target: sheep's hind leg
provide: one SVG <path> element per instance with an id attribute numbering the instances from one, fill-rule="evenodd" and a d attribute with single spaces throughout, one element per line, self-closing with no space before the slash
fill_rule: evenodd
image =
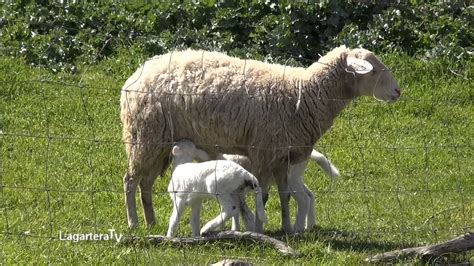
<path id="1" fill-rule="evenodd" d="M 269 198 L 269 186 L 261 183 L 262 199 L 264 207 Z M 255 232 L 260 233 L 264 233 L 263 222 L 255 216 L 254 220 L 255 226 Z M 256 210 L 256 214 L 257 212 L 259 210 Z"/>
<path id="2" fill-rule="evenodd" d="M 303 232 L 305 228 L 306 220 L 308 213 L 310 205 L 310 198 L 306 192 L 306 187 L 303 181 L 304 177 L 304 172 L 306 168 L 308 160 L 300 163 L 299 164 L 291 165 L 289 170 L 288 181 L 292 196 L 294 197 L 297 203 L 297 211 L 296 220 L 294 228 L 295 233 Z"/>
<path id="3" fill-rule="evenodd" d="M 157 162 L 153 167 L 152 171 L 145 177 L 140 181 L 140 185 L 141 199 L 145 217 L 145 222 L 149 227 L 155 224 L 155 214 L 152 201 L 152 195 L 153 197 L 152 191 L 154 182 L 157 176 L 163 172 L 167 166 L 168 159 L 167 155 L 160 157 Z"/>
<path id="4" fill-rule="evenodd" d="M 151 226 L 151 225 L 155 224 L 155 215 L 152 202 L 152 188 L 156 177 L 154 176 L 149 176 L 144 178 L 143 178 L 140 183 L 141 200 L 145 217 L 145 221 L 147 226 Z"/>
<path id="5" fill-rule="evenodd" d="M 139 178 L 133 177 L 128 173 L 126 173 L 123 180 L 124 184 L 125 201 L 127 213 L 128 224 L 129 228 L 136 228 L 138 225 L 138 219 L 136 205 L 136 198 L 135 200 L 136 190 L 139 182 Z"/>
<path id="6" fill-rule="evenodd" d="M 316 224 L 315 205 L 315 199 L 314 195 L 310 189 L 305 185 L 304 188 L 306 193 L 310 200 L 309 202 L 309 206 L 308 213 L 306 219 L 306 229 L 310 229 L 314 227 Z"/>

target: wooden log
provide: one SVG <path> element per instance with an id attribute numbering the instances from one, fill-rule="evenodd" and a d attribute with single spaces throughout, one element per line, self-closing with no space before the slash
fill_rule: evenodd
<path id="1" fill-rule="evenodd" d="M 474 232 L 468 232 L 468 233 L 445 242 L 439 244 L 423 246 L 392 251 L 379 254 L 373 256 L 368 258 L 367 261 L 372 262 L 382 262 L 386 263 L 409 258 L 420 257 L 422 260 L 427 261 L 447 254 L 458 253 L 468 251 L 474 249 Z"/>
<path id="2" fill-rule="evenodd" d="M 172 237 L 168 237 L 160 235 L 151 235 L 144 237 L 148 242 L 156 245 L 161 244 L 168 243 L 180 245 L 185 244 L 198 244 L 204 242 L 213 242 L 221 240 L 249 240 L 266 244 L 270 245 L 274 247 L 282 254 L 286 256 L 295 256 L 299 255 L 295 250 L 290 247 L 285 243 L 281 241 L 266 235 L 258 233 L 252 232 L 242 232 L 234 231 L 228 230 L 230 231 L 223 231 L 211 232 L 205 236 L 195 237 L 186 237 L 180 238 Z M 127 243 L 134 242 L 142 239 L 133 235 L 132 237 L 124 237 L 121 243 Z"/>

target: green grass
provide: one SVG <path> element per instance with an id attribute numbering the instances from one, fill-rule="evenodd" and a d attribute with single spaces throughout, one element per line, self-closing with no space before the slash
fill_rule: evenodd
<path id="1" fill-rule="evenodd" d="M 70 242 L 57 240 L 59 233 L 105 233 L 111 228 L 128 235 L 122 192 L 122 177 L 126 168 L 126 160 L 121 138 L 121 125 L 119 117 L 119 92 L 124 81 L 135 69 L 141 58 L 125 54 L 116 59 L 105 61 L 98 66 L 84 67 L 80 75 L 52 74 L 37 68 L 31 69 L 20 59 L 0 58 L 0 142 L 1 146 L 0 185 L 0 264 L 47 263 L 119 263 L 204 264 L 226 258 L 243 258 L 259 264 L 360 264 L 368 255 L 397 248 L 443 241 L 473 229 L 473 213 L 474 207 L 473 106 L 472 61 L 455 64 L 443 61 L 425 62 L 398 55 L 386 55 L 384 60 L 394 71 L 403 91 L 404 99 L 390 106 L 368 98 L 359 100 L 347 108 L 320 142 L 318 149 L 327 155 L 340 170 L 343 176 L 333 184 L 313 162 L 305 174 L 306 183 L 317 195 L 318 228 L 307 232 L 303 236 L 283 238 L 302 255 L 297 258 L 285 258 L 271 247 L 249 242 L 221 242 L 196 246 L 153 246 L 142 243 L 118 246 L 113 242 Z M 154 200 L 158 223 L 152 230 L 141 228 L 133 232 L 137 235 L 165 234 L 171 207 L 169 196 L 165 193 L 169 176 L 156 180 Z M 273 189 L 267 208 L 269 223 L 266 228 L 271 235 L 280 235 L 280 218 L 278 197 Z M 202 222 L 217 214 L 217 205 L 208 201 Z M 188 211 L 180 226 L 179 235 L 189 235 Z M 451 259 L 455 261 L 474 261 L 473 253 Z M 461 77 L 453 74 L 449 69 L 460 73 Z M 292 215 L 296 209 L 292 200 Z"/>

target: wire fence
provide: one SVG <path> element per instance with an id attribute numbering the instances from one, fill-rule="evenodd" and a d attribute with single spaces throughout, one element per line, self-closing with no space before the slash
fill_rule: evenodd
<path id="1" fill-rule="evenodd" d="M 169 79 L 160 87 L 167 92 L 160 94 L 155 90 L 144 91 L 126 88 L 120 91 L 124 77 L 92 77 L 88 68 L 78 78 L 34 75 L 18 78 L 16 74 L 0 79 L 5 105 L 1 133 L 0 190 L 2 217 L 2 241 L 16 241 L 27 238 L 41 239 L 50 243 L 43 249 L 48 262 L 54 262 L 54 242 L 64 240 L 60 232 L 78 232 L 100 234 L 112 227 L 124 234 L 135 233 L 127 229 L 123 199 L 124 192 L 122 178 L 128 167 L 123 146 L 171 147 L 179 137 L 141 143 L 134 140 L 123 141 L 121 134 L 119 93 L 127 92 L 126 101 L 147 97 L 149 106 L 157 102 L 169 103 L 173 100 L 189 104 L 205 95 L 200 92 L 172 91 L 179 84 L 169 84 L 175 74 L 169 65 L 168 70 Z M 332 129 L 327 132 L 316 147 L 342 171 L 342 177 L 336 182 L 331 182 L 311 163 L 305 174 L 305 182 L 317 197 L 316 211 L 320 227 L 352 232 L 375 239 L 388 234 L 403 236 L 412 241 L 410 235 L 429 236 L 438 239 L 472 230 L 473 221 L 472 142 L 472 123 L 456 116 L 473 106 L 464 99 L 453 97 L 441 98 L 434 90 L 428 99 L 404 96 L 394 105 L 385 105 L 374 100 L 358 99 L 347 105 Z M 221 143 L 195 141 L 199 147 L 208 150 L 257 150 L 266 154 L 286 152 L 290 159 L 294 150 L 313 147 L 285 140 L 286 145 L 268 147 L 243 143 Z M 165 188 L 170 179 L 169 174 L 157 180 L 152 194 L 158 221 L 153 233 L 164 234 L 171 210 L 169 195 Z M 214 92 L 215 100 L 238 98 L 253 105 L 276 96 L 268 96 L 278 90 L 251 90 L 247 76 L 249 67 L 246 59 L 243 64 L 241 89 L 234 96 L 224 91 Z M 295 86 L 295 90 L 277 106 L 294 110 L 307 95 L 309 86 L 284 82 L 290 67 L 283 67 L 283 74 L 277 86 Z M 268 228 L 274 231 L 280 228 L 278 201 L 278 194 L 272 191 L 268 208 L 272 218 Z M 321 102 L 347 103 L 347 99 L 329 98 L 319 89 L 314 100 Z M 183 123 L 170 115 L 166 120 L 179 136 L 179 126 Z M 394 68 L 394 75 L 402 76 L 413 69 Z M 262 122 L 279 110 L 269 109 L 260 118 Z M 228 121 L 217 121 L 211 128 L 224 128 Z M 212 70 L 203 69 L 191 78 L 195 80 Z M 435 88 L 440 81 L 433 77 L 427 87 Z M 322 78 L 313 82 L 321 88 L 327 82 Z M 141 118 L 136 114 L 128 113 L 131 122 Z M 450 69 L 453 79 L 466 80 Z M 291 127 L 290 120 L 281 125 L 283 130 Z M 216 215 L 205 213 L 202 221 Z M 189 234 L 189 229 L 181 229 L 180 235 Z M 232 110 L 232 106 L 220 106 L 221 110 Z M 105 248 L 98 244 L 96 250 L 98 254 Z M 201 131 L 197 131 L 195 136 L 206 133 L 201 125 Z M 192 117 L 197 114 L 191 112 L 184 115 Z M 290 160 L 279 159 L 290 166 Z M 181 221 L 181 227 L 188 227 L 185 221 Z M 220 132 L 207 132 L 217 137 Z M 210 210 L 215 212 L 219 209 L 214 205 Z M 280 192 L 305 193 L 293 190 Z M 202 52 L 202 67 L 206 57 Z M 205 97 L 211 97 L 213 93 L 206 92 Z M 292 214 L 296 209 L 292 203 Z"/>

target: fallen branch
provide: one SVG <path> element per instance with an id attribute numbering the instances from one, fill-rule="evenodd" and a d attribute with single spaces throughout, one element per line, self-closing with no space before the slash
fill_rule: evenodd
<path id="1" fill-rule="evenodd" d="M 384 263 L 397 261 L 398 260 L 410 258 L 419 257 L 426 261 L 451 253 L 458 253 L 468 251 L 474 249 L 474 232 L 468 232 L 468 233 L 450 240 L 443 243 L 418 247 L 402 249 L 379 254 L 368 258 L 367 261 L 372 262 L 384 262 Z"/>
<path id="2" fill-rule="evenodd" d="M 185 244 L 199 244 L 203 242 L 210 242 L 222 240 L 250 240 L 267 244 L 271 245 L 277 249 L 281 254 L 288 256 L 297 256 L 298 254 L 295 250 L 290 247 L 285 243 L 281 241 L 266 235 L 258 233 L 252 232 L 224 231 L 220 231 L 216 232 L 212 232 L 205 236 L 199 237 L 184 237 L 182 238 L 168 237 L 160 235 L 150 235 L 145 237 L 146 240 L 151 243 L 156 245 L 168 243 L 180 245 Z M 121 243 L 128 243 L 136 241 L 141 239 L 138 237 L 133 236 L 131 237 L 124 237 Z"/>

